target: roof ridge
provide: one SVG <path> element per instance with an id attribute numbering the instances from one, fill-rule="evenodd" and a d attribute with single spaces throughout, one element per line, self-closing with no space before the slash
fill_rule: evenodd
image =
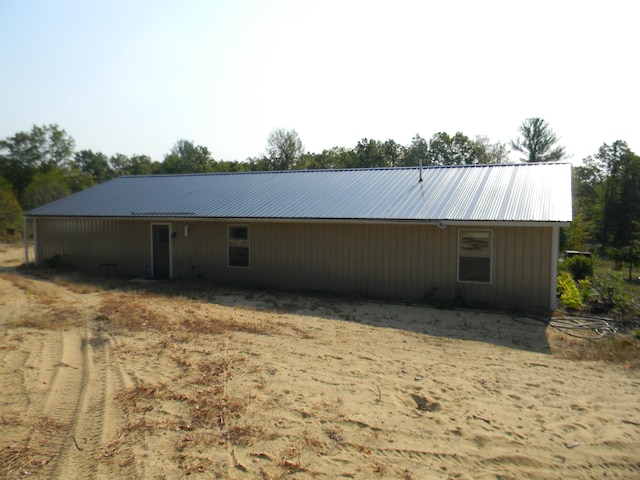
<path id="1" fill-rule="evenodd" d="M 123 175 L 117 178 L 170 177 L 204 176 L 245 175 L 252 174 L 257 175 L 268 174 L 323 173 L 384 171 L 405 170 L 414 170 L 422 168 L 424 170 L 447 169 L 481 168 L 496 167 L 523 167 L 540 166 L 561 165 L 572 164 L 569 162 L 536 162 L 532 163 L 524 162 L 512 162 L 510 163 L 466 164 L 444 165 L 408 166 L 372 167 L 313 169 L 271 170 L 241 171 L 228 172 L 174 173 L 145 174 L 137 175 Z"/>

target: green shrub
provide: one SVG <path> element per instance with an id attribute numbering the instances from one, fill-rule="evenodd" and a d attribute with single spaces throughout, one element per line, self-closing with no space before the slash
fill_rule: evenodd
<path id="1" fill-rule="evenodd" d="M 571 274 L 567 272 L 563 272 L 559 274 L 557 283 L 558 293 L 560 296 L 560 302 L 564 307 L 577 310 L 584 307 L 583 298 Z"/>
<path id="2" fill-rule="evenodd" d="M 630 293 L 625 291 L 615 291 L 613 294 L 613 301 L 616 311 L 622 313 L 626 313 L 632 308 L 633 304 L 633 299 Z"/>
<path id="3" fill-rule="evenodd" d="M 575 280 L 579 281 L 588 278 L 592 278 L 594 269 L 593 262 L 591 257 L 581 255 L 578 255 L 567 258 L 564 263 L 567 269 L 571 274 Z"/>
<path id="4" fill-rule="evenodd" d="M 590 279 L 583 279 L 578 281 L 578 289 L 583 302 L 588 302 L 592 301 L 597 300 L 598 296 L 598 292 L 594 288 Z"/>

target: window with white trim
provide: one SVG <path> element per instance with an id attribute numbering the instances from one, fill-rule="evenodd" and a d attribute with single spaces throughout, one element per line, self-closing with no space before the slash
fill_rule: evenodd
<path id="1" fill-rule="evenodd" d="M 250 265 L 250 248 L 249 227 L 245 225 L 228 225 L 228 267 L 239 267 L 248 268 Z"/>
<path id="2" fill-rule="evenodd" d="M 459 229 L 458 254 L 458 282 L 485 283 L 491 283 L 492 279 L 492 230 L 473 230 Z"/>

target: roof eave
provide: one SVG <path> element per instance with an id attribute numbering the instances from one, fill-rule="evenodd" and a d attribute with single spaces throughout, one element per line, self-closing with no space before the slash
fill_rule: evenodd
<path id="1" fill-rule="evenodd" d="M 442 228 L 449 226 L 501 226 L 516 227 L 520 226 L 551 227 L 567 227 L 571 224 L 570 220 L 555 221 L 545 220 L 472 220 L 436 219 L 352 218 L 307 218 L 285 217 L 209 217 L 187 216 L 164 216 L 160 215 L 146 216 L 139 215 L 115 216 L 97 216 L 75 215 L 71 216 L 55 215 L 35 215 L 26 213 L 23 217 L 31 219 L 39 219 L 98 218 L 116 220 L 171 221 L 177 222 L 194 221 L 228 222 L 235 223 L 329 223 L 390 224 L 436 225 Z"/>

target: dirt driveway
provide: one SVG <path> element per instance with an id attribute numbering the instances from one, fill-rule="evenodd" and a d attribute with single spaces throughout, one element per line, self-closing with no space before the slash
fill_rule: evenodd
<path id="1" fill-rule="evenodd" d="M 461 478 L 640 478 L 640 371 L 634 365 L 566 360 L 557 355 L 572 340 L 548 331 L 544 324 L 524 317 L 267 292 L 231 290 L 196 282 L 136 282 L 115 278 L 86 278 L 72 273 L 16 268 L 23 260 L 20 246 L 0 245 L 0 478 L 182 478 L 189 473 L 198 478 Z"/>

